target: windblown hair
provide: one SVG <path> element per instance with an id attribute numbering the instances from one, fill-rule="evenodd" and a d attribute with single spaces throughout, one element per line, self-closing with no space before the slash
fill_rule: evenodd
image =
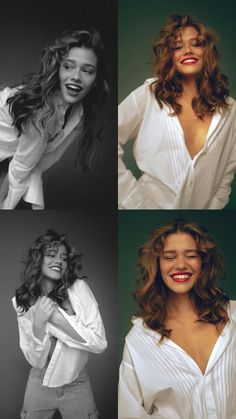
<path id="1" fill-rule="evenodd" d="M 62 244 L 65 246 L 67 253 L 67 268 L 64 274 L 60 280 L 55 282 L 55 287 L 47 296 L 57 303 L 59 306 L 63 307 L 63 302 L 68 298 L 67 291 L 75 281 L 76 279 L 80 278 L 79 273 L 81 269 L 81 255 L 78 254 L 74 248 L 68 241 L 64 234 L 59 234 L 54 231 L 49 229 L 45 234 L 38 237 L 28 252 L 26 259 L 24 262 L 24 268 L 21 277 L 23 283 L 16 291 L 16 305 L 21 307 L 23 312 L 27 311 L 31 305 L 35 303 L 38 297 L 42 295 L 41 286 L 41 281 L 43 277 L 42 272 L 42 265 L 45 252 L 57 247 Z"/>
<path id="2" fill-rule="evenodd" d="M 93 29 L 89 30 L 83 30 L 66 32 L 51 45 L 43 51 L 41 62 L 37 71 L 24 77 L 22 85 L 13 96 L 7 100 L 13 120 L 13 124 L 17 129 L 20 137 L 22 131 L 27 130 L 26 123 L 30 118 L 34 125 L 37 116 L 42 114 L 39 122 L 42 128 L 47 131 L 47 123 L 50 118 L 55 112 L 55 92 L 59 90 L 59 71 L 60 65 L 72 47 L 85 47 L 91 49 L 95 54 L 98 60 L 96 82 L 88 94 L 83 98 L 84 118 L 84 125 L 82 137 L 78 138 L 78 152 L 76 157 L 76 161 L 83 171 L 87 171 L 90 167 L 91 160 L 101 139 L 101 133 L 104 126 L 103 109 L 109 95 L 108 76 L 108 68 L 106 54 L 98 31 Z"/>
<path id="3" fill-rule="evenodd" d="M 157 80 L 151 85 L 151 89 L 154 91 L 156 99 L 162 109 L 164 103 L 171 106 L 174 112 L 170 115 L 175 115 L 181 112 L 182 106 L 177 103 L 177 99 L 181 94 L 183 90 L 182 85 L 183 76 L 174 68 L 173 58 L 174 46 L 177 38 L 181 36 L 181 30 L 189 26 L 195 28 L 198 33 L 199 41 L 205 48 L 203 60 L 203 67 L 197 79 L 198 96 L 193 99 L 192 104 L 193 109 L 197 117 L 201 119 L 206 115 L 212 113 L 217 109 L 222 108 L 227 108 L 227 98 L 229 94 L 227 77 L 222 74 L 218 66 L 219 60 L 219 54 L 216 47 L 217 37 L 215 33 L 196 20 L 187 15 L 171 15 L 168 19 L 166 26 L 160 32 L 159 37 L 154 46 L 155 60 L 154 64 Z"/>
<path id="4" fill-rule="evenodd" d="M 143 318 L 145 324 L 150 328 L 161 333 L 161 341 L 165 337 L 169 337 L 172 330 L 165 328 L 165 321 L 167 317 L 168 311 L 169 290 L 162 278 L 160 270 L 160 257 L 163 250 L 165 238 L 169 235 L 175 233 L 187 233 L 191 235 L 196 242 L 197 248 L 201 258 L 202 267 L 200 275 L 190 292 L 189 295 L 198 314 L 198 321 L 218 325 L 223 323 L 228 320 L 227 307 L 229 299 L 217 285 L 217 279 L 224 274 L 223 263 L 223 257 L 215 242 L 209 235 L 205 229 L 192 222 L 182 219 L 175 219 L 168 224 L 158 228 L 153 231 L 149 240 L 139 249 L 139 265 L 141 272 L 141 282 L 139 287 L 135 292 L 135 297 L 140 307 L 138 316 Z"/>

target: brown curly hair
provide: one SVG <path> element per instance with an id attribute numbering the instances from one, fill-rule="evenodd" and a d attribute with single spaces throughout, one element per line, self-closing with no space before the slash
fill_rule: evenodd
<path id="1" fill-rule="evenodd" d="M 183 28 L 190 26 L 195 28 L 199 34 L 199 37 L 205 49 L 203 67 L 196 81 L 199 94 L 193 99 L 192 104 L 193 109 L 197 117 L 201 119 L 208 114 L 212 114 L 217 109 L 222 108 L 227 108 L 227 98 L 229 94 L 227 77 L 222 74 L 218 66 L 219 60 L 219 54 L 216 47 L 217 40 L 217 36 L 214 31 L 206 27 L 196 20 L 187 15 L 171 15 L 168 19 L 166 26 L 161 30 L 158 38 L 153 48 L 155 55 L 154 67 L 157 80 L 151 84 L 151 88 L 161 108 L 163 107 L 163 103 L 171 106 L 174 112 L 170 115 L 175 115 L 181 112 L 182 106 L 175 101 L 180 97 L 183 90 L 182 83 L 183 76 L 175 70 L 173 63 L 173 45 Z"/>
<path id="2" fill-rule="evenodd" d="M 169 235 L 175 233 L 188 233 L 195 239 L 198 251 L 200 255 L 202 263 L 201 273 L 197 281 L 189 294 L 198 314 L 198 321 L 208 323 L 214 324 L 218 326 L 228 320 L 227 307 L 229 300 L 222 290 L 217 287 L 217 280 L 219 276 L 224 275 L 223 262 L 223 257 L 215 242 L 205 229 L 190 221 L 181 218 L 173 220 L 167 224 L 154 230 L 151 234 L 150 238 L 139 250 L 139 265 L 141 273 L 141 282 L 134 295 L 140 307 L 140 311 L 136 314 L 143 319 L 145 324 L 150 328 L 161 333 L 161 341 L 165 337 L 169 337 L 172 331 L 165 327 L 165 322 L 168 312 L 168 308 L 169 290 L 162 280 L 160 269 L 160 258 L 164 245 L 165 238 Z"/>
<path id="3" fill-rule="evenodd" d="M 22 285 L 17 289 L 15 294 L 17 306 L 22 308 L 22 312 L 25 312 L 37 301 L 38 297 L 42 295 L 41 282 L 43 277 L 42 272 L 42 268 L 43 258 L 47 251 L 60 245 L 64 245 L 67 253 L 67 268 L 60 281 L 57 281 L 55 286 L 51 292 L 47 296 L 57 303 L 60 307 L 64 308 L 63 303 L 68 297 L 67 291 L 78 278 L 83 279 L 87 277 L 83 276 L 80 276 L 81 264 L 81 259 L 82 255 L 78 254 L 75 249 L 68 240 L 66 234 L 60 234 L 51 229 L 48 229 L 45 234 L 38 237 L 30 248 L 24 263 L 24 268 L 21 274 Z"/>

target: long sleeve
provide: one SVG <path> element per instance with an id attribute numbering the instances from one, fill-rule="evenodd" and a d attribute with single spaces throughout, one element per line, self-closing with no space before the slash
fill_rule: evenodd
<path id="1" fill-rule="evenodd" d="M 12 301 L 15 309 L 17 313 L 17 319 L 18 323 L 19 335 L 20 347 L 27 361 L 33 366 L 38 368 L 42 368 L 45 366 L 49 353 L 51 344 L 48 331 L 47 330 L 45 336 L 42 342 L 34 336 L 32 322 L 32 308 L 29 309 L 25 314 L 21 315 L 19 310 L 16 305 L 15 299 L 14 297 Z"/>
<path id="2" fill-rule="evenodd" d="M 123 360 L 120 367 L 119 384 L 118 405 L 118 419 L 147 419 L 151 417 L 154 419 L 164 419 L 163 416 L 155 412 L 151 413 L 146 411 L 143 406 L 143 402 L 141 389 L 138 380 L 127 346 L 125 345 L 124 351 Z M 151 377 L 148 378 L 151 379 Z"/>
<path id="3" fill-rule="evenodd" d="M 124 209 L 156 209 L 156 205 L 152 199 L 147 195 L 144 187 L 140 184 L 131 171 L 127 169 L 123 161 L 123 155 L 124 153 L 122 147 L 128 140 L 135 139 L 139 131 L 145 109 L 146 103 L 148 99 L 147 96 L 150 95 L 149 88 L 149 84 L 145 83 L 145 84 L 133 92 L 120 104 L 118 114 L 118 178 L 119 208 Z"/>
<path id="4" fill-rule="evenodd" d="M 233 137 L 234 145 L 231 150 L 229 160 L 226 166 L 225 171 L 223 176 L 219 187 L 209 204 L 208 209 L 221 209 L 225 207 L 229 200 L 229 196 L 231 191 L 231 185 L 236 169 L 236 131 L 233 135 Z"/>
<path id="5" fill-rule="evenodd" d="M 88 285 L 82 280 L 77 280 L 73 287 L 73 289 L 70 294 L 71 301 L 74 301 L 74 308 L 76 312 L 76 316 L 70 316 L 63 310 L 59 308 L 59 311 L 73 328 L 86 342 L 83 343 L 73 339 L 64 331 L 49 323 L 48 324 L 48 329 L 51 334 L 68 346 L 95 353 L 101 353 L 106 349 L 107 345 L 105 331 L 100 313 L 98 307 L 98 305 Z"/>
<path id="6" fill-rule="evenodd" d="M 24 129 L 24 131 L 19 138 L 18 146 L 10 163 L 8 172 L 9 182 L 9 187 L 8 194 L 3 204 L 3 209 L 14 209 L 20 200 L 27 191 L 32 181 L 30 177 L 39 161 L 45 149 L 46 145 L 42 133 L 34 127 L 31 121 L 28 121 Z M 34 173 L 34 178 L 37 179 L 36 184 L 40 184 L 41 176 L 40 172 Z"/>

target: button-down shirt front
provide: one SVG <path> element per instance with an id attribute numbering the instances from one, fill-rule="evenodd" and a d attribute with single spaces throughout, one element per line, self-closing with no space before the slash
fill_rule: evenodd
<path id="1" fill-rule="evenodd" d="M 170 116 L 171 109 L 164 104 L 162 110 L 155 98 L 154 94 L 150 91 L 150 86 L 154 79 L 149 79 L 140 87 L 131 93 L 121 104 L 119 108 L 119 205 L 120 209 L 221 209 L 228 203 L 232 180 L 236 167 L 236 103 L 232 98 L 228 98 L 229 109 L 214 112 L 204 146 L 192 159 L 185 144 L 184 134 L 177 116 Z M 130 139 L 134 139 L 134 156 L 137 164 L 143 175 L 137 180 L 131 172 L 125 166 L 122 160 L 123 154 L 122 146 Z"/>
<path id="2" fill-rule="evenodd" d="M 0 161 L 8 158 L 12 158 L 8 169 L 9 187 L 8 194 L 3 204 L 2 209 L 14 209 L 22 197 L 27 202 L 31 203 L 34 209 L 44 209 L 44 202 L 42 180 L 42 173 L 59 160 L 71 143 L 82 134 L 83 126 L 83 108 L 81 103 L 74 106 L 64 128 L 64 118 L 66 110 L 66 106 L 59 93 L 55 95 L 55 113 L 48 119 L 46 129 L 42 128 L 39 122 L 44 110 L 39 110 L 36 116 L 36 127 L 28 119 L 20 138 L 16 129 L 12 124 L 12 118 L 9 112 L 9 108 L 6 104 L 7 99 L 15 93 L 16 89 L 5 88 L 0 94 Z"/>
<path id="3" fill-rule="evenodd" d="M 231 301 L 229 315 L 230 320 L 219 337 L 212 351 L 204 375 L 193 359 L 179 346 L 170 339 L 164 338 L 164 343 L 159 343 L 160 334 L 146 327 L 141 318 L 133 319 L 133 327 L 126 338 L 123 360 L 120 369 L 119 398 L 119 419 L 146 419 L 150 417 L 164 419 L 236 419 L 236 399 L 235 395 L 236 375 L 236 301 Z"/>
<path id="4" fill-rule="evenodd" d="M 68 315 L 65 310 L 58 308 L 61 313 L 78 334 L 86 341 L 83 343 L 73 339 L 64 332 L 48 322 L 46 328 L 46 333 L 43 341 L 35 337 L 33 331 L 33 315 L 35 308 L 34 304 L 26 313 L 22 314 L 21 308 L 16 306 L 15 297 L 13 300 L 13 305 L 17 313 L 17 317 L 19 329 L 20 345 L 26 359 L 33 367 L 40 368 L 47 366 L 43 381 L 43 386 L 54 387 L 61 386 L 70 383 L 77 378 L 80 372 L 87 365 L 89 352 L 99 353 L 104 351 L 107 346 L 105 332 L 102 320 L 99 312 L 98 305 L 89 287 L 85 281 L 81 280 L 77 280 L 68 291 L 68 295 L 75 314 L 72 316 Z M 57 339 L 56 345 L 48 365 L 47 364 L 48 358 L 52 351 L 51 348 L 52 342 L 51 335 Z"/>

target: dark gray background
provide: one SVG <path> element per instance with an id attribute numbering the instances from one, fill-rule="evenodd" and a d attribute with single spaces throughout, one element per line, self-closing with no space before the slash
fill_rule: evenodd
<path id="1" fill-rule="evenodd" d="M 84 273 L 88 276 L 87 282 L 98 301 L 107 334 L 108 346 L 107 350 L 101 354 L 91 354 L 89 362 L 89 371 L 94 391 L 95 399 L 102 419 L 116 419 L 116 412 L 117 358 L 117 332 L 116 328 L 117 322 L 117 291 L 116 268 L 116 214 L 109 211 L 58 210 L 40 211 L 23 211 L 0 211 L 0 265 L 1 273 L 0 316 L 1 321 L 0 330 L 0 418 L 5 419 L 18 419 L 22 405 L 24 393 L 30 367 L 19 347 L 18 330 L 16 316 L 11 301 L 16 289 L 20 284 L 19 276 L 27 250 L 34 240 L 48 228 L 68 234 L 68 238 L 75 247 L 78 252 L 83 254 L 82 264 Z"/>
<path id="2" fill-rule="evenodd" d="M 1 59 L 0 74 L 0 88 L 20 83 L 24 75 L 34 70 L 39 62 L 42 50 L 64 31 L 74 29 L 81 29 L 93 27 L 100 31 L 109 58 L 111 95 L 110 101 L 105 110 L 107 124 L 103 134 L 103 140 L 101 146 L 101 151 L 94 162 L 92 174 L 81 174 L 74 165 L 75 145 L 72 144 L 58 163 L 47 171 L 44 176 L 44 187 L 46 208 L 57 208 L 112 207 L 116 201 L 116 97 L 117 50 L 116 0 L 66 0 L 62 1 L 54 0 L 0 0 L 0 55 Z"/>

